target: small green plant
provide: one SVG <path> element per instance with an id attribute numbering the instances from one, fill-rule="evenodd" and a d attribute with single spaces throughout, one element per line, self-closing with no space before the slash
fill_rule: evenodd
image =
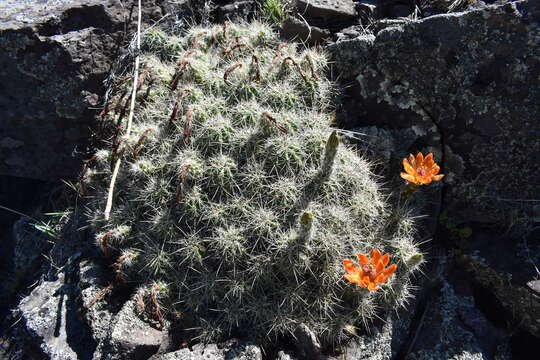
<path id="1" fill-rule="evenodd" d="M 267 19 L 271 23 L 275 24 L 279 24 L 283 22 L 288 17 L 291 5 L 289 0 L 264 0 L 261 5 L 261 11 L 263 18 Z"/>
<path id="2" fill-rule="evenodd" d="M 376 316 L 376 308 L 403 306 L 409 295 L 409 277 L 422 260 L 413 239 L 412 219 L 404 212 L 395 212 L 377 183 L 368 162 L 343 142 L 337 131 L 329 128 L 335 87 L 324 77 L 328 62 L 324 52 L 281 41 L 268 24 L 255 22 L 192 29 L 178 37 L 151 35 L 150 46 L 141 54 L 146 76 L 138 92 L 153 94 L 137 104 L 131 136 L 114 140 L 112 146 L 96 153 L 94 166 L 86 171 L 82 180 L 91 195 L 90 219 L 95 231 L 96 244 L 106 256 L 116 257 L 115 268 L 118 278 L 137 283 L 142 289 L 137 300 L 141 315 L 161 323 L 166 317 L 181 313 L 186 323 L 197 329 L 202 341 L 216 341 L 233 332 L 244 331 L 243 335 L 263 342 L 293 333 L 300 324 L 306 324 L 325 344 L 338 341 L 343 329 L 356 321 L 366 322 Z M 375 249 L 390 253 L 398 268 L 375 293 L 356 287 L 343 279 L 342 260 L 360 252 L 367 253 Z M 103 218 L 112 163 L 123 155 L 123 166 L 118 174 L 114 203 L 109 221 Z M 116 127 L 129 88 L 126 81 L 114 93 L 109 114 L 107 118 Z M 179 51 L 171 53 L 169 41 L 182 45 Z"/>

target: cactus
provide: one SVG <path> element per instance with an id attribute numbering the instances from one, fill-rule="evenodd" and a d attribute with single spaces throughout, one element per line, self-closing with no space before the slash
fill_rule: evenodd
<path id="1" fill-rule="evenodd" d="M 393 308 L 403 304 L 409 294 L 409 277 L 422 258 L 413 240 L 414 225 L 405 212 L 395 212 L 380 189 L 367 161 L 343 141 L 329 127 L 335 88 L 324 76 L 328 60 L 323 52 L 290 43 L 282 44 L 270 26 L 256 22 L 193 29 L 178 37 L 151 31 L 142 56 L 146 80 L 139 91 L 139 99 L 131 136 L 115 148 L 98 150 L 94 167 L 84 176 L 85 187 L 93 190 L 90 219 L 96 235 L 96 245 L 130 261 L 117 266 L 125 278 L 146 289 L 147 295 L 159 283 L 163 316 L 182 314 L 196 328 L 202 341 L 213 341 L 234 331 L 263 342 L 292 333 L 299 324 L 306 324 L 325 343 L 337 342 L 343 329 L 356 321 L 369 321 L 380 307 Z M 397 274 L 377 292 L 370 293 L 343 280 L 342 260 L 374 248 L 393 254 L 392 262 L 399 264 Z M 111 159 L 123 155 L 110 221 L 104 221 L 102 214 L 106 197 Z M 114 92 L 121 95 L 129 87 L 127 82 Z M 111 110 L 108 121 L 115 122 L 118 117 Z M 121 101 L 121 96 L 113 96 L 113 101 Z"/>

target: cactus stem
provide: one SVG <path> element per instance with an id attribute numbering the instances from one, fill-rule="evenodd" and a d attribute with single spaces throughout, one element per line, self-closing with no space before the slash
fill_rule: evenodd
<path id="1" fill-rule="evenodd" d="M 323 174 L 326 176 L 330 174 L 335 158 L 340 140 L 339 136 L 335 129 L 330 135 L 326 144 L 323 165 Z"/>

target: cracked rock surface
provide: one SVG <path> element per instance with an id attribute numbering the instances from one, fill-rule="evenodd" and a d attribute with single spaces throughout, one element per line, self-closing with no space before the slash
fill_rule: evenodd
<path id="1" fill-rule="evenodd" d="M 90 141 L 90 136 L 96 125 L 97 108 L 100 104 L 99 96 L 104 92 L 103 82 L 109 71 L 117 50 L 117 43 L 122 43 L 124 25 L 130 14 L 130 8 L 115 0 L 55 0 L 51 1 L 29 0 L 2 0 L 0 4 L 0 119 L 0 175 L 6 175 L 46 180 L 56 180 L 75 176 L 78 172 Z M 151 21 L 163 15 L 162 8 L 167 0 L 152 0 L 145 5 L 145 19 Z"/>

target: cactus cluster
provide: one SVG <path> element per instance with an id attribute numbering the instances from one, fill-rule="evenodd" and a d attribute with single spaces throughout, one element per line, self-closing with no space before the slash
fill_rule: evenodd
<path id="1" fill-rule="evenodd" d="M 379 186 L 367 160 L 341 141 L 337 132 L 331 130 L 331 106 L 336 88 L 324 77 L 328 59 L 322 51 L 282 42 L 270 26 L 256 22 L 248 24 L 227 24 L 206 28 L 194 28 L 179 36 L 166 35 L 155 28 L 145 33 L 141 57 L 143 66 L 131 136 L 123 139 L 120 130 L 109 146 L 97 152 L 93 166 L 88 168 L 81 180 L 90 197 L 90 219 L 95 231 L 96 244 L 108 256 L 119 256 L 114 266 L 122 278 L 152 290 L 153 303 L 159 301 L 164 318 L 175 313 L 197 330 L 203 341 L 217 340 L 233 332 L 262 341 L 291 333 L 301 324 L 307 325 L 325 343 L 338 340 L 343 327 L 373 318 L 378 308 L 392 308 L 404 303 L 409 295 L 409 277 L 420 261 L 411 261 L 419 253 L 413 241 L 413 221 L 405 214 L 392 208 Z M 371 292 L 344 281 L 342 260 L 376 248 L 389 253 L 399 269 L 379 291 Z M 130 85 L 120 80 L 106 111 L 108 120 L 118 127 Z M 117 180 L 112 217 L 106 222 L 103 215 L 111 173 L 111 163 L 121 155 L 123 163 Z"/>

